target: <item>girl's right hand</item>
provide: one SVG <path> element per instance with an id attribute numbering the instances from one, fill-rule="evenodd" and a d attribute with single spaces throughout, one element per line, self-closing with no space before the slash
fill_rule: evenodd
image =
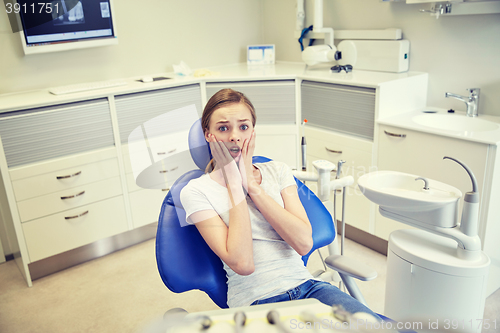
<path id="1" fill-rule="evenodd" d="M 220 169 L 222 173 L 224 180 L 225 186 L 230 187 L 238 186 L 241 187 L 242 185 L 242 177 L 235 160 L 231 155 L 225 144 L 221 141 L 217 141 L 217 140 L 213 134 L 209 134 L 208 139 L 212 154 L 214 159 L 216 163 L 216 170 Z"/>

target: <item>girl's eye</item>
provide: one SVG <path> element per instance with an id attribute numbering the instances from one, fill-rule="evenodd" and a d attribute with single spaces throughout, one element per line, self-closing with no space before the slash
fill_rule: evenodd
<path id="1" fill-rule="evenodd" d="M 219 131 L 221 131 L 222 132 L 227 130 L 227 126 L 221 126 L 220 128 L 219 126 Z"/>
<path id="2" fill-rule="evenodd" d="M 239 127 L 241 128 L 239 129 L 246 130 L 250 127 L 248 125 L 244 124 Z"/>

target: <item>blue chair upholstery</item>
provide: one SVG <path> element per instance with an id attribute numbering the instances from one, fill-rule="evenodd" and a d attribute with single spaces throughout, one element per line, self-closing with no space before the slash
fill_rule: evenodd
<path id="1" fill-rule="evenodd" d="M 200 177 L 205 171 L 199 170 L 193 170 L 184 174 L 172 185 L 170 190 L 163 202 L 160 213 L 156 238 L 156 254 L 158 270 L 163 281 L 170 291 L 178 293 L 196 289 L 204 291 L 221 308 L 227 308 L 227 278 L 221 261 L 205 242 L 194 225 L 187 225 L 185 221 L 185 214 L 179 199 L 182 188 L 192 179 Z M 335 236 L 335 230 L 331 215 L 319 199 L 306 186 L 296 179 L 299 197 L 305 209 L 312 226 L 314 245 L 310 252 L 302 258 L 306 266 L 310 254 L 317 249 L 331 243 Z M 196 122 L 192 128 L 189 137 L 191 154 L 198 156 L 192 160 L 203 169 L 210 159 L 210 153 L 203 136 L 199 134 L 201 127 Z M 260 163 L 270 161 L 267 157 L 253 156 L 253 163 Z"/>

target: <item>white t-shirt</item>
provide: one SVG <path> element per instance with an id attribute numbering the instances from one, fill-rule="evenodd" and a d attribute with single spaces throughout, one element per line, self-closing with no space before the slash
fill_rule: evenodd
<path id="1" fill-rule="evenodd" d="M 295 287 L 307 280 L 314 279 L 304 265 L 300 255 L 287 243 L 281 237 L 265 219 L 248 195 L 247 197 L 253 240 L 253 251 L 255 270 L 252 274 L 245 276 L 239 275 L 223 262 L 228 280 L 228 307 L 247 306 L 259 299 L 275 296 Z M 219 215 L 226 225 L 229 225 L 229 200 L 227 188 L 214 181 L 207 173 L 198 178 L 191 180 L 183 189 L 180 196 L 181 202 L 186 212 L 187 222 L 191 223 L 189 216 L 197 211 L 208 210 L 213 210 Z M 280 162 L 272 161 L 270 162 L 253 164 L 260 170 L 262 177 L 261 188 L 282 207 L 284 206 L 280 191 L 289 186 L 297 186 L 290 169 L 286 164 Z"/>

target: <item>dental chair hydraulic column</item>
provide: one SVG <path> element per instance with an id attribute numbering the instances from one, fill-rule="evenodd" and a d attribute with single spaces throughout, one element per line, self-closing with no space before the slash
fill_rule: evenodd
<path id="1" fill-rule="evenodd" d="M 334 271 L 326 271 L 326 266 L 324 271 L 317 271 L 313 275 L 325 281 L 333 281 L 338 282 L 342 280 L 350 295 L 362 303 L 367 305 L 366 301 L 360 291 L 353 278 L 364 281 L 368 281 L 377 277 L 377 272 L 370 267 L 351 258 L 344 256 L 345 220 L 345 216 L 344 212 L 346 187 L 353 184 L 354 180 L 352 176 L 347 176 L 340 178 L 342 164 L 346 161 L 339 161 L 337 166 L 329 161 L 323 160 L 317 160 L 312 163 L 317 172 L 294 171 L 293 173 L 296 178 L 302 181 L 313 181 L 317 182 L 317 195 L 332 215 L 335 226 L 337 221 L 336 216 L 336 200 L 333 203 L 330 199 L 331 192 L 334 191 L 334 199 L 336 199 L 336 190 L 342 189 L 343 196 L 342 201 L 342 227 L 340 247 L 340 253 L 337 237 L 332 243 L 327 246 L 329 255 L 323 262 L 329 268 Z M 334 180 L 331 180 L 330 173 L 336 169 L 336 175 Z M 322 255 L 318 250 L 320 257 Z"/>

